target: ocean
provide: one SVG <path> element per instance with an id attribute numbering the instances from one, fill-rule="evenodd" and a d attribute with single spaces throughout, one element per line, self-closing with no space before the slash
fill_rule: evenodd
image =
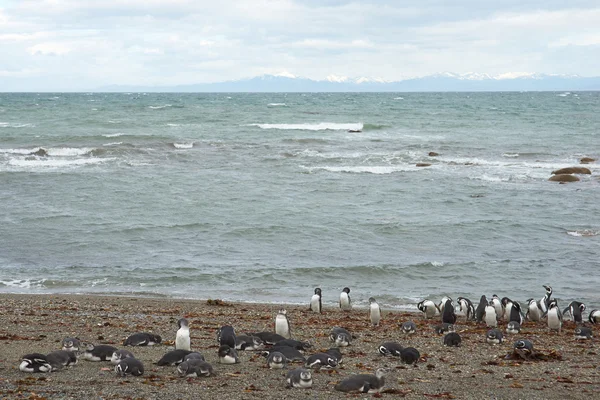
<path id="1" fill-rule="evenodd" d="M 600 307 L 600 186 L 598 162 L 587 165 L 593 175 L 580 175 L 581 181 L 564 185 L 547 181 L 555 169 L 579 165 L 580 157 L 600 157 L 600 92 L 518 92 L 510 93 L 233 93 L 229 94 L 61 93 L 0 93 L 0 293 L 84 293 L 307 304 L 316 286 L 322 288 L 325 306 L 335 306 L 343 287 L 349 286 L 354 305 L 365 306 L 372 295 L 386 308 L 413 309 L 425 297 L 439 301 L 444 295 L 469 297 L 475 304 L 482 294 L 506 296 L 518 301 L 544 296 L 543 284 L 551 285 L 563 308 L 573 298 L 588 303 L 588 309 Z"/>

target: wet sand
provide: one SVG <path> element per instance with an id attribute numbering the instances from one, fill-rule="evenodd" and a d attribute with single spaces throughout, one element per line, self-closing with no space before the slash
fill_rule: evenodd
<path id="1" fill-rule="evenodd" d="M 519 335 L 505 335 L 506 342 L 492 347 L 484 342 L 486 327 L 460 318 L 456 326 L 463 343 L 457 349 L 442 346 L 442 337 L 432 329 L 440 320 L 424 320 L 421 314 L 384 310 L 382 325 L 376 329 L 370 326 L 366 308 L 346 312 L 326 307 L 322 315 L 308 311 L 308 307 L 285 305 L 292 324 L 293 338 L 312 342 L 314 352 L 333 346 L 327 337 L 334 326 L 344 327 L 357 336 L 351 346 L 343 349 L 343 364 L 335 370 L 313 372 L 313 389 L 286 389 L 284 371 L 266 369 L 265 359 L 256 352 L 240 351 L 241 364 L 218 365 L 216 330 L 227 323 L 235 327 L 237 334 L 260 331 L 273 331 L 275 314 L 281 305 L 233 303 L 210 305 L 206 301 L 77 295 L 17 295 L 1 294 L 0 302 L 0 397 L 10 399 L 78 399 L 82 398 L 129 399 L 227 398 L 231 400 L 244 399 L 328 399 L 373 397 L 419 399 L 435 398 L 478 399 L 593 399 L 600 390 L 600 380 L 597 343 L 590 341 L 579 341 L 574 338 L 574 322 L 565 322 L 562 334 L 548 333 L 544 323 L 526 322 Z M 166 344 L 149 347 L 128 347 L 145 365 L 145 374 L 140 377 L 117 378 L 110 363 L 80 360 L 77 365 L 49 374 L 19 372 L 20 357 L 31 352 L 47 353 L 60 348 L 62 339 L 70 336 L 96 344 L 110 344 L 121 349 L 124 338 L 142 330 L 161 335 Z M 173 346 L 178 319 L 185 316 L 191 323 L 192 349 L 202 352 L 219 375 L 208 378 L 179 378 L 174 367 L 158 367 L 154 363 Z M 334 390 L 334 384 L 353 373 L 372 373 L 383 365 L 389 368 L 385 388 L 380 395 L 344 394 Z M 384 341 L 397 341 L 402 345 L 418 348 L 422 360 L 415 366 L 404 365 L 399 359 L 378 355 L 377 346 Z M 550 357 L 543 361 L 510 360 L 503 357 L 512 352 L 513 343 L 520 338 L 530 339 L 539 353 Z M 408 319 L 417 323 L 418 331 L 413 335 L 402 334 L 399 326 Z"/>

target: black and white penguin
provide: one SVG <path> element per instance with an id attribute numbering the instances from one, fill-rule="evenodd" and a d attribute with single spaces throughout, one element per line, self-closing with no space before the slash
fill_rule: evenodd
<path id="1" fill-rule="evenodd" d="M 558 306 L 558 302 L 554 299 L 548 304 L 547 319 L 547 323 L 549 330 L 557 330 L 559 334 L 561 333 L 563 317 L 560 309 Z"/>
<path id="2" fill-rule="evenodd" d="M 348 392 L 367 393 L 379 393 L 384 386 L 386 370 L 381 368 L 376 371 L 375 375 L 369 374 L 363 374 L 351 375 L 334 386 L 335 390 L 348 393 Z"/>
<path id="3" fill-rule="evenodd" d="M 191 359 L 186 361 L 185 361 L 177 366 L 177 372 L 180 377 L 206 377 L 215 376 L 214 370 L 211 364 L 204 360 L 196 359 Z"/>
<path id="4" fill-rule="evenodd" d="M 503 342 L 503 336 L 502 332 L 498 329 L 490 329 L 486 334 L 486 342 L 493 345 L 500 344 Z"/>
<path id="5" fill-rule="evenodd" d="M 533 343 L 528 340 L 523 339 L 515 342 L 514 347 L 514 352 L 518 355 L 523 359 L 528 361 L 533 354 Z"/>
<path id="6" fill-rule="evenodd" d="M 313 347 L 311 343 L 307 342 L 304 342 L 292 339 L 285 339 L 280 341 L 279 341 L 274 344 L 274 347 L 289 346 L 301 351 L 305 351 L 308 350 Z"/>
<path id="7" fill-rule="evenodd" d="M 573 301 L 564 309 L 563 313 L 563 317 L 568 312 L 571 316 L 574 322 L 578 324 L 583 322 L 583 318 L 582 315 L 586 308 L 586 306 L 584 303 L 577 301 Z"/>
<path id="8" fill-rule="evenodd" d="M 164 355 L 161 358 L 157 363 L 158 366 L 172 366 L 177 365 L 183 362 L 185 357 L 192 352 L 188 350 L 183 350 L 179 349 L 177 350 L 173 350 L 168 352 Z"/>
<path id="9" fill-rule="evenodd" d="M 487 299 L 485 295 L 481 295 L 480 301 L 477 308 L 475 312 L 475 321 L 478 322 L 482 322 L 485 314 L 485 309 L 488 305 L 489 304 Z"/>
<path id="10" fill-rule="evenodd" d="M 452 346 L 456 347 L 460 346 L 462 340 L 459 334 L 455 332 L 449 332 L 444 336 L 443 340 L 443 344 L 446 346 L 452 347 Z"/>
<path id="11" fill-rule="evenodd" d="M 292 347 L 286 346 L 274 346 L 269 349 L 262 352 L 267 357 L 273 352 L 279 352 L 285 356 L 288 362 L 292 363 L 296 362 L 300 362 L 305 363 L 306 359 L 302 353 L 298 350 Z"/>
<path id="12" fill-rule="evenodd" d="M 47 359 L 45 355 L 38 353 L 32 353 L 26 355 L 21 358 L 21 362 L 19 366 L 19 370 L 23 372 L 34 373 L 47 373 L 53 370 L 52 366 Z"/>
<path id="13" fill-rule="evenodd" d="M 124 377 L 128 375 L 137 376 L 141 376 L 144 372 L 144 368 L 143 364 L 140 360 L 133 358 L 125 358 L 118 363 L 115 367 L 115 371 L 117 375 Z"/>
<path id="14" fill-rule="evenodd" d="M 259 338 L 264 344 L 269 345 L 273 345 L 278 342 L 282 340 L 283 340 L 287 339 L 281 335 L 271 332 L 257 332 L 255 333 L 251 333 L 250 336 L 254 336 Z"/>
<path id="15" fill-rule="evenodd" d="M 443 324 L 436 325 L 433 327 L 434 331 L 438 334 L 443 334 L 449 332 L 454 332 L 455 330 L 455 328 L 453 324 L 445 323 L 441 323 Z"/>
<path id="16" fill-rule="evenodd" d="M 507 325 L 506 329 L 506 333 L 511 334 L 515 334 L 520 333 L 521 329 L 521 326 L 519 322 L 517 321 L 510 321 Z"/>
<path id="17" fill-rule="evenodd" d="M 184 318 L 178 320 L 178 326 L 179 328 L 176 334 L 175 343 L 175 350 L 184 350 L 191 351 L 190 329 L 188 320 Z"/>
<path id="18" fill-rule="evenodd" d="M 312 375 L 310 371 L 306 369 L 302 368 L 298 368 L 288 372 L 286 376 L 287 387 L 292 388 L 311 388 L 313 383 L 312 379 Z"/>
<path id="19" fill-rule="evenodd" d="M 53 371 L 61 369 L 67 366 L 77 364 L 77 357 L 74 351 L 61 350 L 57 350 L 50 353 L 46 355 L 47 362 L 51 364 Z"/>
<path id="20" fill-rule="evenodd" d="M 184 356 L 183 361 L 184 362 L 191 360 L 200 360 L 205 361 L 205 357 L 200 352 L 194 351 Z"/>
<path id="21" fill-rule="evenodd" d="M 254 350 L 259 350 L 264 348 L 264 343 L 259 337 L 250 335 L 236 335 L 236 350 L 245 350 L 249 351 Z"/>
<path id="22" fill-rule="evenodd" d="M 309 310 L 319 313 L 322 313 L 322 292 L 320 288 L 316 288 L 315 287 L 313 296 L 311 298 L 310 303 Z"/>
<path id="23" fill-rule="evenodd" d="M 483 319 L 486 324 L 486 326 L 495 328 L 496 326 L 497 328 L 498 320 L 499 316 L 496 313 L 496 309 L 492 301 L 491 300 L 489 304 L 485 307 Z"/>
<path id="24" fill-rule="evenodd" d="M 240 360 L 235 349 L 227 345 L 221 345 L 218 350 L 219 363 L 224 364 L 233 364 L 240 363 Z"/>
<path id="25" fill-rule="evenodd" d="M 62 340 L 62 350 L 71 351 L 76 352 L 80 350 L 81 344 L 80 340 L 77 338 L 73 338 L 69 337 Z"/>
<path id="26" fill-rule="evenodd" d="M 433 301 L 429 300 L 423 300 L 417 304 L 417 308 L 422 312 L 425 319 L 429 319 L 435 317 L 440 311 L 437 306 Z"/>
<path id="27" fill-rule="evenodd" d="M 232 348 L 237 348 L 236 338 L 235 331 L 233 327 L 229 325 L 226 325 L 217 330 L 217 340 L 220 345 L 227 345 Z"/>
<path id="28" fill-rule="evenodd" d="M 341 310 L 346 311 L 348 311 L 352 309 L 351 299 L 349 294 L 351 290 L 347 287 L 345 287 L 340 295 L 340 299 L 339 303 Z"/>
<path id="29" fill-rule="evenodd" d="M 593 324 L 595 324 L 600 323 L 600 310 L 595 309 L 591 311 L 588 317 L 589 322 Z"/>
<path id="30" fill-rule="evenodd" d="M 543 311 L 539 308 L 538 303 L 535 299 L 531 298 L 527 300 L 528 306 L 527 308 L 526 319 L 536 322 L 541 320 L 543 313 Z"/>
<path id="31" fill-rule="evenodd" d="M 458 310 L 457 315 L 459 314 L 466 317 L 466 320 L 471 320 L 475 319 L 475 309 L 473 304 L 470 299 L 463 297 L 459 297 L 457 298 L 458 306 Z"/>
<path id="32" fill-rule="evenodd" d="M 97 345 L 89 344 L 86 348 L 82 356 L 83 359 L 96 362 L 103 361 L 110 361 L 114 352 L 118 350 L 116 347 L 108 345 Z"/>
<path id="33" fill-rule="evenodd" d="M 518 322 L 520 326 L 524 321 L 524 317 L 519 303 L 515 301 L 514 300 L 511 304 L 510 310 L 509 321 L 513 322 L 511 321 Z"/>
<path id="34" fill-rule="evenodd" d="M 416 333 L 417 328 L 415 323 L 412 321 L 406 321 L 408 322 L 404 322 L 401 327 L 403 333 L 408 334 L 412 334 Z"/>
<path id="35" fill-rule="evenodd" d="M 306 359 L 305 366 L 307 368 L 315 369 L 318 371 L 322 368 L 328 369 L 337 367 L 338 365 L 337 358 L 327 353 L 317 353 L 310 356 Z"/>
<path id="36" fill-rule="evenodd" d="M 540 300 L 538 303 L 538 307 L 542 312 L 543 313 L 547 313 L 553 292 L 552 287 L 550 286 L 543 285 L 546 291 L 545 295 Z"/>
<path id="37" fill-rule="evenodd" d="M 374 326 L 379 326 L 381 319 L 381 310 L 379 305 L 373 297 L 370 297 L 369 300 L 370 305 L 369 308 L 369 315 L 371 323 Z"/>
<path id="38" fill-rule="evenodd" d="M 272 351 L 274 352 L 270 352 L 267 358 L 267 364 L 268 368 L 273 369 L 281 369 L 286 368 L 287 364 L 287 360 L 286 358 L 281 352 L 277 351 Z"/>
<path id="39" fill-rule="evenodd" d="M 339 365 L 340 364 L 343 362 L 343 355 L 339 349 L 338 347 L 332 347 L 325 351 L 327 353 L 335 357 Z"/>
<path id="40" fill-rule="evenodd" d="M 579 326 L 575 328 L 575 339 L 582 340 L 593 339 L 593 333 L 591 329 L 587 327 L 583 327 Z"/>
<path id="41" fill-rule="evenodd" d="M 352 340 L 352 336 L 349 331 L 343 328 L 338 327 L 334 327 L 329 337 L 331 341 L 333 341 L 337 347 L 346 347 L 350 345 Z"/>
<path id="42" fill-rule="evenodd" d="M 504 311 L 503 315 L 500 316 L 500 319 L 504 319 L 509 322 L 512 310 L 513 302 L 510 298 L 506 297 L 501 298 L 501 303 L 503 307 Z"/>
<path id="43" fill-rule="evenodd" d="M 444 296 L 440 302 L 437 306 L 440 312 L 440 314 L 443 314 L 447 301 L 450 300 L 451 304 L 453 304 L 453 302 L 452 298 L 448 296 Z"/>
<path id="44" fill-rule="evenodd" d="M 504 306 L 500 298 L 495 294 L 493 294 L 492 298 L 491 303 L 495 310 L 498 319 L 502 318 L 504 314 Z"/>
<path id="45" fill-rule="evenodd" d="M 399 357 L 401 356 L 401 352 L 403 348 L 398 342 L 383 342 L 378 348 L 378 352 L 384 356 L 394 356 Z"/>
<path id="46" fill-rule="evenodd" d="M 123 341 L 123 346 L 152 346 L 156 344 L 160 344 L 162 340 L 161 336 L 150 333 L 143 332 L 141 333 L 136 333 L 131 335 Z"/>
<path id="47" fill-rule="evenodd" d="M 401 350 L 401 352 L 400 356 L 402 361 L 406 364 L 415 364 L 419 361 L 420 357 L 420 353 L 419 352 L 416 348 L 410 347 L 406 347 Z"/>
<path id="48" fill-rule="evenodd" d="M 127 350 L 121 349 L 122 350 L 118 350 L 114 351 L 111 357 L 111 363 L 115 365 L 118 365 L 123 359 L 128 358 L 135 358 L 133 353 Z"/>
<path id="49" fill-rule="evenodd" d="M 448 299 L 444 305 L 442 316 L 442 322 L 444 323 L 453 324 L 456 322 L 457 318 L 452 301 L 451 299 Z"/>
<path id="50" fill-rule="evenodd" d="M 275 319 L 275 333 L 282 336 L 286 339 L 291 339 L 291 328 L 289 320 L 287 315 L 287 311 L 284 309 L 280 309 Z"/>

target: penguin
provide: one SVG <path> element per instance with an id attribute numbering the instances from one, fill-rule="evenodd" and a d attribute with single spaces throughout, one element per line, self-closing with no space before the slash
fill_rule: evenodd
<path id="1" fill-rule="evenodd" d="M 493 304 L 493 301 L 486 306 L 484 314 L 484 318 L 483 318 L 487 326 L 493 328 L 497 327 L 498 321 L 498 317 L 496 313 L 496 309 Z"/>
<path id="2" fill-rule="evenodd" d="M 258 336 L 244 335 L 236 335 L 235 340 L 236 338 L 236 350 L 259 350 L 263 348 L 264 344 L 262 340 Z"/>
<path id="3" fill-rule="evenodd" d="M 349 331 L 343 328 L 338 327 L 334 327 L 329 337 L 331 341 L 333 341 L 337 347 L 346 347 L 351 344 L 352 336 Z"/>
<path id="4" fill-rule="evenodd" d="M 514 352 L 518 355 L 523 359 L 528 361 L 533 354 L 533 343 L 528 340 L 523 339 L 515 342 L 514 347 Z"/>
<path id="5" fill-rule="evenodd" d="M 294 348 L 287 346 L 275 346 L 265 351 L 264 350 L 263 355 L 267 357 L 273 352 L 279 352 L 284 355 L 288 362 L 292 363 L 295 362 L 300 362 L 305 363 L 306 359 L 302 353 L 298 350 Z"/>
<path id="6" fill-rule="evenodd" d="M 280 341 L 279 341 L 274 344 L 275 347 L 288 346 L 296 349 L 301 351 L 305 351 L 310 349 L 311 347 L 312 349 L 312 344 L 308 342 L 304 342 L 292 339 L 285 339 Z"/>
<path id="7" fill-rule="evenodd" d="M 517 302 L 512 302 L 511 305 L 509 318 L 509 322 L 516 322 L 520 325 L 524 322 L 524 318 L 521 309 L 520 304 Z"/>
<path id="8" fill-rule="evenodd" d="M 600 323 L 600 310 L 595 309 L 591 311 L 588 317 L 589 322 L 593 324 L 595 324 Z"/>
<path id="9" fill-rule="evenodd" d="M 444 305 L 443 311 L 442 314 L 442 322 L 444 323 L 453 324 L 456 322 L 457 318 L 452 301 L 451 299 L 448 299 Z"/>
<path id="10" fill-rule="evenodd" d="M 568 312 L 571 316 L 574 322 L 578 324 L 582 323 L 583 321 L 582 314 L 585 310 L 587 306 L 583 303 L 578 301 L 573 301 L 564 309 L 563 314 L 564 315 Z"/>
<path id="11" fill-rule="evenodd" d="M 386 370 L 381 368 L 376 371 L 375 375 L 367 374 L 363 374 L 351 375 L 334 386 L 335 390 L 348 393 L 348 392 L 367 393 L 379 393 L 384 386 Z"/>
<path id="12" fill-rule="evenodd" d="M 123 341 L 123 346 L 152 346 L 156 344 L 160 344 L 162 340 L 161 336 L 150 333 L 143 332 L 141 333 L 136 333 L 131 335 Z"/>
<path id="13" fill-rule="evenodd" d="M 212 365 L 204 360 L 196 359 L 191 359 L 181 363 L 177 367 L 177 372 L 180 377 L 208 377 L 216 375 L 212 366 Z"/>
<path id="14" fill-rule="evenodd" d="M 443 343 L 445 346 L 456 347 L 460 346 L 462 340 L 459 334 L 455 332 L 450 332 L 445 335 L 443 339 Z"/>
<path id="15" fill-rule="evenodd" d="M 320 288 L 314 288 L 314 293 L 310 301 L 309 311 L 310 310 L 318 313 L 322 313 L 322 293 Z"/>
<path id="16" fill-rule="evenodd" d="M 591 329 L 586 327 L 580 327 L 580 326 L 575 329 L 575 339 L 584 340 L 593 338 L 593 333 Z"/>
<path id="17" fill-rule="evenodd" d="M 527 300 L 528 306 L 526 315 L 526 319 L 530 320 L 535 322 L 540 321 L 543 313 L 541 309 L 538 307 L 538 303 L 535 299 L 531 298 Z"/>
<path id="18" fill-rule="evenodd" d="M 77 352 L 80 349 L 81 345 L 80 340 L 77 338 L 71 338 L 69 337 L 62 340 L 62 350 Z"/>
<path id="19" fill-rule="evenodd" d="M 240 363 L 240 360 L 235 349 L 227 345 L 221 345 L 218 350 L 219 363 L 224 364 L 233 364 Z"/>
<path id="20" fill-rule="evenodd" d="M 420 357 L 420 354 L 418 350 L 412 347 L 406 347 L 408 348 L 403 348 L 400 355 L 402 361 L 406 364 L 415 364 L 419 361 Z"/>
<path id="21" fill-rule="evenodd" d="M 118 350 L 118 349 L 112 346 L 108 345 L 102 345 L 94 346 L 93 344 L 89 344 L 85 350 L 82 356 L 86 360 L 95 362 L 102 361 L 110 361 L 114 352 Z"/>
<path id="22" fill-rule="evenodd" d="M 457 299 L 459 311 L 461 315 L 465 316 L 467 321 L 475 319 L 475 309 L 473 304 L 470 299 L 462 297 L 458 297 Z"/>
<path id="23" fill-rule="evenodd" d="M 77 364 L 77 357 L 75 353 L 71 351 L 63 350 L 58 350 L 50 353 L 46 355 L 46 359 L 51 366 L 53 371 L 61 369 L 72 364 Z"/>
<path id="24" fill-rule="evenodd" d="M 375 298 L 371 297 L 369 299 L 370 306 L 369 309 L 369 313 L 371 324 L 376 327 L 378 327 L 380 323 L 381 319 L 381 312 L 379 304 L 376 302 Z"/>
<path id="25" fill-rule="evenodd" d="M 32 353 L 21 357 L 21 362 L 19 366 L 19 370 L 23 372 L 34 373 L 47 373 L 53 370 L 52 366 L 47 359 L 45 355 L 38 353 Z"/>
<path id="26" fill-rule="evenodd" d="M 496 313 L 498 319 L 500 319 L 504 314 L 504 307 L 501 300 L 500 299 L 496 294 L 493 294 L 492 299 L 491 301 Z"/>
<path id="27" fill-rule="evenodd" d="M 118 350 L 114 351 L 112 355 L 110 360 L 112 364 L 117 365 L 124 359 L 127 358 L 135 358 L 133 354 L 130 351 L 122 349 L 124 350 Z"/>
<path id="28" fill-rule="evenodd" d="M 251 333 L 250 336 L 254 336 L 259 338 L 264 344 L 268 345 L 272 345 L 282 340 L 283 340 L 287 339 L 281 335 L 271 332 L 257 332 L 255 333 Z"/>
<path id="29" fill-rule="evenodd" d="M 486 334 L 486 342 L 493 345 L 500 344 L 503 342 L 503 336 L 502 332 L 498 329 L 490 329 Z"/>
<path id="30" fill-rule="evenodd" d="M 510 317 L 512 312 L 513 301 L 509 298 L 507 297 L 503 297 L 501 301 L 504 311 L 504 313 L 499 317 L 509 321 L 510 321 Z"/>
<path id="31" fill-rule="evenodd" d="M 422 312 L 425 319 L 429 319 L 435 317 L 437 313 L 441 312 L 440 311 L 437 306 L 433 301 L 429 300 L 423 300 L 417 304 L 417 308 Z"/>
<path id="32" fill-rule="evenodd" d="M 315 369 L 318 371 L 322 368 L 328 369 L 337 367 L 338 365 L 337 359 L 333 356 L 327 353 L 317 353 L 310 356 L 306 359 L 305 366 L 307 368 Z"/>
<path id="33" fill-rule="evenodd" d="M 118 376 L 125 377 L 126 375 L 139 376 L 143 375 L 144 371 L 144 367 L 142 362 L 135 358 L 125 358 L 116 365 L 114 369 Z"/>
<path id="34" fill-rule="evenodd" d="M 543 285 L 546 291 L 545 295 L 539 300 L 538 305 L 539 309 L 543 312 L 541 313 L 545 313 L 548 311 L 550 300 L 551 302 L 551 297 L 553 293 L 552 287 L 550 286 Z"/>
<path id="35" fill-rule="evenodd" d="M 437 306 L 439 311 L 440 311 L 440 314 L 443 314 L 447 301 L 450 300 L 451 304 L 453 304 L 453 302 L 452 298 L 448 296 L 444 296 L 441 301 Z"/>
<path id="36" fill-rule="evenodd" d="M 184 356 L 183 361 L 184 362 L 191 360 L 200 360 L 205 361 L 205 357 L 199 352 L 195 351 Z"/>
<path id="37" fill-rule="evenodd" d="M 521 326 L 519 322 L 515 321 L 510 321 L 507 325 L 506 329 L 506 333 L 513 334 L 515 334 L 520 333 L 521 329 Z"/>
<path id="38" fill-rule="evenodd" d="M 185 357 L 192 352 L 188 350 L 184 350 L 178 349 L 180 350 L 173 350 L 166 353 L 157 363 L 158 366 L 172 366 L 177 365 L 183 362 Z"/>
<path id="39" fill-rule="evenodd" d="M 275 333 L 279 335 L 283 336 L 284 339 L 291 339 L 291 329 L 289 320 L 287 315 L 287 311 L 284 309 L 280 309 L 275 319 Z"/>
<path id="40" fill-rule="evenodd" d="M 485 311 L 485 309 L 489 303 L 485 295 L 481 295 L 480 301 L 477 308 L 475 312 L 475 321 L 478 322 L 482 322 L 484 317 Z"/>
<path id="41" fill-rule="evenodd" d="M 455 330 L 455 328 L 453 324 L 445 323 L 444 323 L 434 326 L 434 331 L 438 334 L 443 334 L 447 332 L 454 332 Z"/>
<path id="42" fill-rule="evenodd" d="M 417 330 L 416 324 L 412 321 L 407 321 L 402 324 L 401 328 L 404 334 L 412 334 L 416 333 L 416 328 Z"/>
<path id="43" fill-rule="evenodd" d="M 298 368 L 288 372 L 286 376 L 287 388 L 311 388 L 313 383 L 312 379 L 312 375 L 310 371 L 303 368 Z"/>
<path id="44" fill-rule="evenodd" d="M 235 349 L 237 347 L 235 331 L 233 327 L 229 325 L 226 325 L 217 330 L 217 340 L 220 345 L 227 345 L 230 347 Z"/>
<path id="45" fill-rule="evenodd" d="M 339 365 L 340 364 L 343 362 L 343 355 L 339 349 L 338 347 L 332 347 L 325 351 L 327 353 L 335 357 Z"/>
<path id="46" fill-rule="evenodd" d="M 555 299 L 552 299 L 548 305 L 547 318 L 547 324 L 549 330 L 557 330 L 560 335 L 562 327 L 562 314 Z"/>
<path id="47" fill-rule="evenodd" d="M 350 292 L 350 288 L 346 287 L 345 287 L 340 295 L 339 305 L 340 305 L 341 310 L 346 311 L 350 311 L 352 308 L 351 299 L 349 294 Z"/>
<path id="48" fill-rule="evenodd" d="M 191 351 L 190 330 L 188 320 L 184 318 L 178 320 L 178 326 L 179 328 L 176 334 L 175 345 L 175 350 L 184 350 Z"/>
<path id="49" fill-rule="evenodd" d="M 378 348 L 378 352 L 384 356 L 394 356 L 399 357 L 401 356 L 401 352 L 403 348 L 399 343 L 395 342 L 383 342 Z"/>
<path id="50" fill-rule="evenodd" d="M 272 352 L 270 352 L 267 358 L 267 364 L 268 368 L 273 369 L 281 369 L 286 368 L 287 364 L 287 360 L 285 356 L 280 352 L 276 351 Z"/>

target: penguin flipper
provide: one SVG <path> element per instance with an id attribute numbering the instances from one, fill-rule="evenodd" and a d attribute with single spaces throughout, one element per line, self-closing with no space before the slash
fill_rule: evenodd
<path id="1" fill-rule="evenodd" d="M 567 313 L 571 313 L 570 306 L 569 306 L 565 308 L 562 312 L 563 315 L 566 315 Z"/>

